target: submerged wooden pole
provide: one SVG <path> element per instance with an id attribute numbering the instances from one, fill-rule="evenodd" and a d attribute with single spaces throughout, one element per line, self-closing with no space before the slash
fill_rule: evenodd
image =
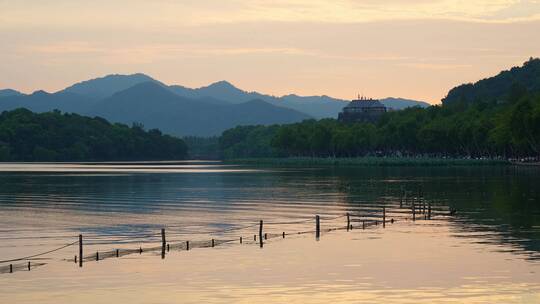
<path id="1" fill-rule="evenodd" d="M 413 200 L 412 207 L 413 220 L 414 222 L 416 217 L 415 210 L 415 204 Z"/>
<path id="2" fill-rule="evenodd" d="M 213 238 L 211 241 L 211 247 L 215 247 L 215 242 Z"/>
<path id="3" fill-rule="evenodd" d="M 240 237 L 239 242 L 240 240 L 240 244 L 242 244 L 242 237 Z"/>
<path id="4" fill-rule="evenodd" d="M 27 264 L 28 270 L 29 272 L 31 268 L 31 263 L 32 262 L 28 261 L 28 266 Z"/>
<path id="5" fill-rule="evenodd" d="M 319 239 L 320 237 L 320 216 L 318 215 L 316 215 L 316 238 Z"/>
<path id="6" fill-rule="evenodd" d="M 186 250 L 189 250 L 189 241 L 186 241 Z"/>
<path id="7" fill-rule="evenodd" d="M 348 213 L 346 214 L 347 218 L 347 231 L 351 230 L 350 229 L 350 214 Z"/>
<path id="8" fill-rule="evenodd" d="M 83 239 L 82 234 L 79 234 L 79 267 L 82 267 L 83 265 Z"/>
<path id="9" fill-rule="evenodd" d="M 119 257 L 119 249 L 116 249 L 116 257 Z"/>
<path id="10" fill-rule="evenodd" d="M 9 266 L 10 271 L 8 272 L 13 273 L 13 266 L 11 263 Z"/>
<path id="11" fill-rule="evenodd" d="M 285 232 L 283 232 L 282 235 L 283 238 L 285 238 Z"/>

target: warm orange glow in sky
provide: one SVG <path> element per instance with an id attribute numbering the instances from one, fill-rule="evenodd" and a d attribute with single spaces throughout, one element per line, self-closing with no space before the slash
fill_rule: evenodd
<path id="1" fill-rule="evenodd" d="M 171 0 L 147 1 L 138 0 L 92 1 L 58 0 L 54 1 L 0 0 L 0 88 L 12 88 L 28 92 L 38 89 L 58 90 L 75 82 L 108 74 L 142 72 L 167 83 L 195 87 L 226 79 L 241 88 L 276 95 L 295 93 L 303 95 L 328 95 L 349 99 L 360 93 L 375 97 L 405 97 L 436 103 L 455 85 L 480 79 L 524 62 L 530 57 L 540 57 L 540 45 L 537 38 L 540 31 L 540 0 L 439 0 L 435 1 L 419 0 L 297 0 L 253 1 L 231 0 L 214 1 L 196 0 L 175 1 Z"/>

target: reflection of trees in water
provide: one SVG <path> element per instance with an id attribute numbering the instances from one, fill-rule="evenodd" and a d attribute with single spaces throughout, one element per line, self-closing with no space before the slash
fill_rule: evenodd
<path id="1" fill-rule="evenodd" d="M 452 225 L 456 233 L 485 232 L 484 239 L 491 242 L 516 246 L 525 250 L 540 252 L 540 198 L 538 186 L 540 179 L 540 170 L 534 168 L 484 167 L 352 167 L 342 168 L 273 169 L 260 173 L 218 173 L 103 175 L 1 174 L 0 181 L 3 186 L 0 190 L 0 207 L 34 206 L 42 208 L 44 203 L 50 202 L 53 208 L 63 208 L 78 212 L 106 213 L 111 212 L 142 214 L 151 214 L 173 209 L 179 212 L 184 209 L 195 208 L 199 211 L 217 214 L 225 214 L 239 210 L 254 217 L 287 216 L 312 216 L 314 212 L 337 213 L 350 210 L 369 210 L 369 206 L 377 204 L 398 204 L 402 190 L 407 191 L 409 195 L 416 196 L 420 188 L 425 199 L 457 209 L 458 213 Z"/>
<path id="2" fill-rule="evenodd" d="M 501 244 L 508 244 L 526 251 L 540 252 L 540 195 L 538 186 L 540 182 L 540 170 L 535 168 L 491 167 L 424 167 L 418 168 L 402 167 L 404 168 L 373 168 L 343 169 L 339 174 L 341 187 L 347 194 L 348 201 L 353 205 L 358 203 L 357 199 L 362 196 L 366 199 L 385 201 L 385 197 L 398 201 L 402 188 L 414 197 L 420 189 L 426 199 L 447 205 L 458 210 L 453 226 L 458 232 L 484 232 L 485 241 Z M 365 189 L 370 189 L 365 193 L 361 193 Z"/>

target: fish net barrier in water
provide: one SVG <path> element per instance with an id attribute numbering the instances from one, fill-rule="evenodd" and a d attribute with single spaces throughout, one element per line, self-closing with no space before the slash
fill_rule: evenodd
<path id="1" fill-rule="evenodd" d="M 0 261 L 0 273 L 11 273 L 19 271 L 27 271 L 46 265 L 45 256 L 72 246 L 77 247 L 85 253 L 80 260 L 80 254 L 63 260 L 77 263 L 82 267 L 84 263 L 136 254 L 153 253 L 160 253 L 163 259 L 167 252 L 189 250 L 197 248 L 209 248 L 231 244 L 258 244 L 261 248 L 266 240 L 282 238 L 296 235 L 315 234 L 318 239 L 323 233 L 341 230 L 359 230 L 381 227 L 400 221 L 428 220 L 436 216 L 453 215 L 453 211 L 443 207 L 424 202 L 420 199 L 416 200 L 402 199 L 398 207 L 394 205 L 386 204 L 377 208 L 373 205 L 361 210 L 335 216 L 315 216 L 315 229 L 313 229 L 314 217 L 291 221 L 269 221 L 211 231 L 176 231 L 173 226 L 165 235 L 165 229 L 162 229 L 162 233 L 147 233 L 132 237 L 141 239 L 128 241 L 117 238 L 111 239 L 112 236 L 95 236 L 84 238 L 82 244 L 78 241 L 72 242 L 50 250 L 28 256 Z M 101 245 L 124 245 L 136 242 L 140 244 L 154 244 L 158 243 L 147 238 L 157 238 L 162 237 L 161 245 L 147 246 L 141 245 L 135 248 L 119 248 L 108 250 L 98 250 L 91 252 L 87 252 L 88 245 L 92 246 Z M 221 235 L 224 237 L 201 240 L 189 240 L 185 237 L 198 235 Z M 303 225 L 310 225 L 312 229 L 298 229 Z M 277 226 L 283 226 L 282 232 L 275 232 Z M 319 221 L 323 222 L 325 227 L 321 229 Z M 169 240 L 164 239 L 166 234 Z M 234 238 L 229 234 L 235 234 Z M 410 209 L 405 208 L 408 204 Z"/>
<path id="2" fill-rule="evenodd" d="M 32 269 L 42 266 L 46 265 L 46 263 L 40 262 L 32 262 L 28 261 L 28 262 L 5 265 L 0 266 L 0 274 L 8 273 L 12 273 L 18 271 L 29 271 Z"/>

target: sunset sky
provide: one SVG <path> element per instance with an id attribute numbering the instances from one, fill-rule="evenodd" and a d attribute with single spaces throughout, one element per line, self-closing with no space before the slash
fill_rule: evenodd
<path id="1" fill-rule="evenodd" d="M 277 95 L 296 93 L 302 95 L 328 95 L 351 100 L 358 92 L 373 97 L 402 97 L 438 103 L 451 87 L 466 82 L 471 82 L 523 63 L 530 57 L 540 57 L 540 0 L 521 1 L 507 0 L 441 0 L 437 1 L 417 0 L 288 0 L 221 1 L 187 0 L 183 1 L 95 0 L 91 1 L 59 0 L 54 1 L 0 0 L 0 88 L 12 88 L 28 93 L 38 89 L 56 91 L 76 82 L 113 73 L 145 73 L 166 83 L 197 87 L 225 79 L 243 89 Z"/>

